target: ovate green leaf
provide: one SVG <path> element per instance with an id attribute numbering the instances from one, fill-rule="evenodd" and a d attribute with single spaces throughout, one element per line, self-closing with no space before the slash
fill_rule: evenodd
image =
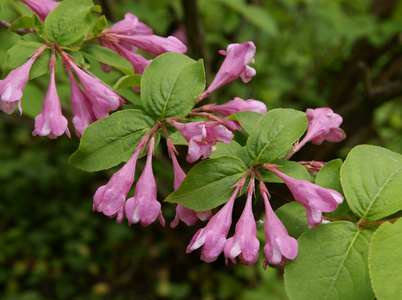
<path id="1" fill-rule="evenodd" d="M 71 155 L 69 159 L 69 164 L 86 171 L 96 171 L 110 168 L 124 161 L 126 161 L 132 156 L 139 141 L 155 124 L 154 120 L 139 110 L 128 109 L 114 113 L 110 116 L 99 120 L 87 127 L 82 137 L 78 150 Z"/>
<path id="2" fill-rule="evenodd" d="M 244 175 L 247 170 L 247 166 L 238 158 L 231 156 L 222 156 L 215 159 L 211 159 L 205 160 L 199 163 L 192 168 L 183 181 L 178 190 L 174 192 L 164 200 L 168 202 L 177 203 L 181 205 L 197 211 L 201 211 L 208 210 L 228 201 L 234 191 L 233 187 Z"/>
<path id="3" fill-rule="evenodd" d="M 401 186 L 402 180 L 402 155 L 378 146 L 366 145 L 360 145 L 351 150 L 341 169 L 341 182 L 346 199 L 352 211 L 363 220 L 370 221 L 375 221 L 392 214 L 402 209 L 402 190 Z"/>
<path id="4" fill-rule="evenodd" d="M 288 261 L 285 270 L 285 284 L 288 295 L 291 300 L 301 300 L 322 299 L 331 300 L 358 299 L 375 299 L 371 286 L 368 270 L 368 258 L 369 242 L 373 231 L 365 230 L 361 231 L 353 224 L 349 222 L 335 222 L 337 223 L 323 224 L 304 232 L 298 240 L 299 248 L 298 256 L 292 261 Z"/>
<path id="5" fill-rule="evenodd" d="M 247 149 L 249 156 L 253 159 L 255 163 L 267 163 L 277 158 L 293 145 L 294 142 L 301 137 L 307 127 L 307 120 L 305 113 L 291 109 L 274 109 L 263 115 L 259 120 L 251 134 L 247 142 Z"/>
<path id="6" fill-rule="evenodd" d="M 151 114 L 159 118 L 180 117 L 185 116 L 192 109 L 205 86 L 205 75 L 202 60 L 195 61 L 183 54 L 170 52 L 163 54 L 154 59 L 150 65 L 145 70 L 142 76 L 141 83 L 141 101 L 146 111 Z"/>
<path id="7" fill-rule="evenodd" d="M 369 268 L 375 294 L 379 300 L 396 299 L 394 300 L 402 299 L 402 264 L 402 253 L 401 249 L 402 241 L 402 219 L 400 219 L 393 224 L 387 222 L 381 225 L 379 229 L 374 233 L 371 244 L 369 254 Z"/>

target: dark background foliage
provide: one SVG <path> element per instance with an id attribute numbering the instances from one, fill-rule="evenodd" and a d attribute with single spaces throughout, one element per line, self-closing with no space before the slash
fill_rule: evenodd
<path id="1" fill-rule="evenodd" d="M 253 267 L 226 265 L 222 256 L 215 263 L 207 264 L 199 260 L 199 251 L 186 255 L 185 250 L 192 236 L 202 224 L 189 228 L 182 224 L 173 230 L 155 223 L 145 228 L 139 225 L 116 224 L 114 220 L 92 211 L 92 197 L 97 188 L 108 180 L 116 169 L 93 173 L 86 173 L 67 165 L 68 156 L 78 148 L 78 139 L 62 137 L 56 140 L 31 136 L 34 120 L 28 117 L 38 111 L 45 95 L 48 78 L 29 82 L 24 94 L 23 103 L 28 103 L 26 116 L 0 114 L 0 299 L 68 299 L 287 299 L 279 270 L 270 268 L 262 270 L 262 259 Z M 237 96 L 265 101 L 269 110 L 276 107 L 290 107 L 302 110 L 326 105 L 344 117 L 343 128 L 349 137 L 342 143 L 307 146 L 295 156 L 296 160 L 329 160 L 336 157 L 344 158 L 351 147 L 362 143 L 377 144 L 402 153 L 402 48 L 400 35 L 402 26 L 402 2 L 395 0 L 273 0 L 221 0 L 217 1 L 199 0 L 159 0 L 151 1 L 105 0 L 97 2 L 111 22 L 120 21 L 128 11 L 136 15 L 159 35 L 167 36 L 186 28 L 189 56 L 204 59 L 208 82 L 212 80 L 224 57 L 216 52 L 231 43 L 253 40 L 256 46 L 255 66 L 258 75 L 246 86 L 239 80 L 217 90 L 208 102 L 225 102 Z M 165 149 L 159 147 L 154 162 L 154 170 L 157 175 L 159 198 L 163 199 L 171 192 L 172 178 L 170 164 L 166 162 Z M 6 50 L 20 37 L 0 28 L 0 64 L 2 68 Z M 11 22 L 17 15 L 8 1 L 3 1 L 1 18 Z M 95 63 L 91 70 L 111 85 L 120 75 L 117 71 L 104 75 Z M 57 86 L 60 97 L 68 103 L 68 81 L 60 78 Z M 168 223 L 174 218 L 174 208 L 164 204 L 164 214 Z M 126 93 L 132 102 L 138 101 L 138 95 Z M 72 110 L 65 104 L 65 111 Z"/>

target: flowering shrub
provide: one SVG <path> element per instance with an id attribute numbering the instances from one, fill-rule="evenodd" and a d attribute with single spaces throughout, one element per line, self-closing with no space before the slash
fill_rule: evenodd
<path id="1" fill-rule="evenodd" d="M 384 273 L 389 272 L 401 256 L 395 248 L 384 246 L 390 254 L 385 258 L 379 243 L 401 228 L 402 224 L 394 215 L 402 210 L 402 159 L 401 155 L 377 146 L 361 145 L 352 149 L 344 163 L 340 159 L 329 162 L 297 162 L 289 159 L 307 143 L 341 142 L 346 136 L 341 127 L 342 117 L 328 108 L 309 109 L 305 112 L 283 108 L 268 110 L 262 101 L 237 97 L 222 104 L 202 104 L 214 91 L 239 78 L 247 84 L 257 73 L 250 65 L 257 50 L 253 42 L 234 43 L 219 52 L 225 59 L 211 84 L 207 88 L 203 60 L 196 61 L 184 54 L 188 48 L 177 37 L 159 37 L 133 14 L 126 14 L 125 18 L 108 28 L 104 16 L 92 23 L 92 13 L 101 11 L 91 0 L 65 0 L 59 3 L 51 0 L 24 1 L 33 12 L 31 33 L 37 40 L 23 40 L 9 50 L 8 64 L 12 69 L 0 83 L 0 106 L 3 113 L 12 114 L 17 106 L 22 114 L 21 101 L 24 88 L 30 78 L 50 72 L 50 80 L 42 111 L 35 119 L 34 135 L 56 138 L 64 134 L 70 137 L 67 118 L 63 115 L 56 87 L 56 67 L 59 60 L 67 73 L 71 86 L 72 124 L 81 144 L 68 160 L 71 165 L 89 172 L 104 170 L 124 163 L 105 185 L 99 187 L 93 197 L 93 209 L 121 223 L 127 219 L 129 225 L 139 223 L 146 227 L 157 220 L 164 227 L 163 205 L 176 205 L 176 215 L 169 225 L 176 228 L 180 221 L 191 227 L 199 220 L 206 222 L 205 226 L 197 231 L 187 247 L 187 253 L 201 249 L 201 260 L 211 263 L 222 254 L 227 262 L 254 265 L 263 254 L 263 269 L 273 265 L 283 269 L 290 299 L 348 298 L 374 299 L 374 291 L 379 299 L 388 299 L 382 286 Z M 152 164 L 155 146 L 165 144 L 174 172 L 173 192 L 162 202 L 157 199 L 157 186 Z M 286 212 L 286 218 L 280 218 L 273 209 L 269 190 L 272 183 L 285 183 L 297 203 L 284 204 L 279 210 Z M 117 67 L 124 75 L 112 88 L 88 71 L 85 62 L 85 56 L 97 59 L 105 72 Z M 140 93 L 141 107 L 131 108 L 117 90 L 129 87 Z M 265 240 L 258 239 L 255 206 L 260 200 L 265 208 L 264 225 Z M 186 160 L 194 165 L 186 175 L 178 162 L 176 145 L 188 145 Z M 135 177 L 137 161 L 145 156 L 145 166 L 136 182 Z M 235 202 L 245 206 L 237 221 L 232 216 Z M 303 234 L 294 237 L 290 233 L 296 227 L 303 227 Z M 23 48 L 33 50 L 27 55 L 14 55 Z M 300 204 L 304 207 L 302 219 L 299 213 Z M 144 51 L 155 58 L 149 59 L 143 56 Z M 134 196 L 128 196 L 134 186 Z M 395 280 L 402 280 L 398 273 Z M 388 261 L 384 267 L 382 258 Z M 266 245 L 260 250 L 261 242 Z"/>

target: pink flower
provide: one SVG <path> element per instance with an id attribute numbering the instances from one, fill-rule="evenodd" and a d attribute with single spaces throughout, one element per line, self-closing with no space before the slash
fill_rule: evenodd
<path id="1" fill-rule="evenodd" d="M 113 34 L 112 37 L 119 39 L 120 42 L 125 42 L 130 44 L 149 53 L 154 56 L 157 56 L 164 53 L 169 52 L 173 52 L 184 53 L 187 51 L 187 47 L 178 39 L 176 37 L 170 36 L 166 38 L 155 35 L 127 35 Z"/>
<path id="2" fill-rule="evenodd" d="M 47 136 L 50 138 L 56 138 L 64 133 L 70 137 L 70 133 L 67 124 L 67 120 L 62 114 L 61 109 L 60 100 L 57 93 L 55 82 L 55 65 L 56 59 L 54 55 L 52 55 L 50 63 L 50 72 L 51 70 L 49 87 L 43 103 L 43 108 L 41 114 L 35 117 L 35 130 L 33 131 L 33 135 Z"/>
<path id="3" fill-rule="evenodd" d="M 203 106 L 204 110 L 216 112 L 224 116 L 229 116 L 236 113 L 244 111 L 252 111 L 257 112 L 263 114 L 267 112 L 266 106 L 263 102 L 256 100 L 251 99 L 247 100 L 244 100 L 238 97 L 236 97 L 225 104 L 219 105 L 214 104 L 208 105 Z"/>
<path id="4" fill-rule="evenodd" d="M 25 87 L 29 79 L 30 70 L 33 64 L 46 48 L 46 45 L 43 45 L 35 51 L 30 59 L 25 63 L 16 69 L 12 70 L 7 76 L 4 80 L 0 80 L 0 89 L 1 99 L 0 97 L 1 110 L 10 115 L 14 110 L 17 102 L 20 110 L 22 113 L 21 106 L 21 99 L 23 95 L 22 91 Z"/>
<path id="5" fill-rule="evenodd" d="M 244 265 L 254 265 L 258 258 L 258 253 L 260 244 L 257 238 L 257 232 L 256 223 L 253 215 L 252 208 L 252 197 L 254 190 L 254 184 L 248 186 L 248 192 L 246 204 L 242 213 L 236 225 L 235 232 L 234 236 L 228 239 L 225 244 L 224 249 L 224 253 L 226 260 L 226 265 L 228 262 L 228 257 L 236 265 L 236 257 L 239 256 L 240 262 Z"/>
<path id="6" fill-rule="evenodd" d="M 117 215 L 119 223 L 124 219 L 124 205 L 128 194 L 133 184 L 137 159 L 143 147 L 138 146 L 134 154 L 120 170 L 114 174 L 106 185 L 99 187 L 94 196 L 93 201 L 94 201 L 93 210 L 97 210 L 99 212 L 103 212 L 106 216 L 113 217 Z"/>
<path id="7" fill-rule="evenodd" d="M 143 226 L 147 226 L 155 221 L 157 216 L 162 226 L 165 226 L 165 222 L 161 210 L 161 205 L 157 200 L 157 188 L 155 179 L 152 168 L 152 159 L 154 144 L 154 138 L 151 138 L 148 147 L 148 153 L 145 167 L 136 185 L 134 197 L 128 199 L 125 204 L 125 214 L 128 220 L 129 225 L 140 222 Z"/>
<path id="8" fill-rule="evenodd" d="M 256 72 L 253 68 L 248 65 L 253 59 L 256 49 L 254 43 L 250 41 L 239 44 L 230 44 L 227 48 L 226 52 L 222 50 L 218 52 L 226 57 L 214 79 L 210 86 L 208 87 L 207 92 L 208 94 L 220 87 L 240 77 L 246 83 L 250 81 L 253 76 L 255 76 Z"/>
<path id="9" fill-rule="evenodd" d="M 71 60 L 65 54 L 63 57 L 65 60 L 72 68 L 77 75 L 85 91 L 86 96 L 90 100 L 93 112 L 97 120 L 109 115 L 109 110 L 116 110 L 120 105 L 124 104 L 124 101 L 119 95 L 93 75 L 84 71 L 75 65 Z"/>
<path id="10" fill-rule="evenodd" d="M 131 13 L 126 13 L 124 19 L 113 24 L 109 30 L 106 31 L 127 35 L 152 35 L 153 33 L 152 29 L 145 24 L 139 21 L 138 17 Z"/>
<path id="11" fill-rule="evenodd" d="M 173 121 L 170 123 L 179 131 L 189 144 L 188 149 L 188 153 L 186 159 L 189 162 L 193 162 L 197 160 L 201 157 L 205 158 L 209 157 L 212 153 L 213 148 L 217 142 L 221 142 L 229 144 L 233 138 L 233 133 L 224 126 L 213 122 L 193 122 L 185 124 L 180 123 Z"/>
<path id="12" fill-rule="evenodd" d="M 186 253 L 189 253 L 202 246 L 201 259 L 206 262 L 211 262 L 216 260 L 219 255 L 224 249 L 225 244 L 227 235 L 231 225 L 232 219 L 232 213 L 234 202 L 238 192 L 241 188 L 239 185 L 235 190 L 231 197 L 225 205 L 221 208 L 219 212 L 210 219 L 207 225 L 203 228 L 197 231 L 187 248 Z"/>
<path id="13" fill-rule="evenodd" d="M 279 265 L 286 259 L 293 259 L 297 256 L 298 250 L 298 245 L 296 239 L 288 235 L 286 228 L 274 212 L 271 207 L 268 198 L 268 193 L 264 184 L 260 182 L 261 191 L 264 201 L 266 214 L 265 225 L 265 234 L 267 243 L 264 248 L 264 254 L 265 256 L 263 266 L 265 270 L 268 262 L 274 265 Z"/>
<path id="14" fill-rule="evenodd" d="M 319 145 L 325 140 L 332 142 L 339 142 L 343 140 L 346 136 L 343 130 L 339 128 L 343 120 L 341 116 L 335 113 L 329 108 L 319 108 L 315 109 L 307 109 L 306 114 L 308 121 L 308 127 L 306 135 L 300 143 L 300 145 L 304 145 L 306 142 L 310 141 L 314 144 Z M 301 146 L 297 147 L 300 148 Z"/>
<path id="15" fill-rule="evenodd" d="M 69 68 L 66 69 L 70 78 L 71 88 L 71 99 L 73 114 L 74 116 L 72 121 L 74 125 L 77 137 L 81 137 L 86 127 L 93 123 L 96 119 L 96 118 L 92 109 L 90 100 L 88 98 L 78 85 L 74 77 Z"/>
<path id="16" fill-rule="evenodd" d="M 172 229 L 177 226 L 180 220 L 184 222 L 187 226 L 191 226 L 195 224 L 198 218 L 203 221 L 209 219 L 212 215 L 211 210 L 198 212 L 194 210 L 185 207 L 178 204 L 176 207 L 176 213 L 175 218 L 170 225 Z M 175 155 L 174 151 L 170 151 L 173 164 L 174 172 L 174 190 L 177 190 L 184 179 L 186 175 L 180 166 Z"/>
<path id="17" fill-rule="evenodd" d="M 52 0 L 22 0 L 31 11 L 37 14 L 41 21 L 44 22 L 44 21 L 47 16 L 47 15 L 60 3 Z"/>
<path id="18" fill-rule="evenodd" d="M 148 60 L 146 59 L 142 56 L 129 50 L 122 46 L 117 43 L 114 43 L 115 48 L 117 53 L 118 53 L 128 60 L 132 65 L 134 69 L 135 74 L 142 74 L 147 66 L 151 63 L 152 60 Z"/>
<path id="19" fill-rule="evenodd" d="M 308 222 L 310 228 L 317 225 L 321 224 L 322 220 L 322 212 L 328 213 L 334 211 L 339 204 L 343 202 L 343 196 L 338 192 L 334 190 L 324 188 L 305 180 L 298 180 L 290 177 L 280 172 L 273 166 L 268 165 L 267 169 L 274 173 L 283 180 L 293 195 L 296 201 L 300 202 L 306 209 L 306 214 Z"/>

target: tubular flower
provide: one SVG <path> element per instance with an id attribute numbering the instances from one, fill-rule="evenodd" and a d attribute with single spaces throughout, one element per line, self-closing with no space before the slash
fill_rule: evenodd
<path id="1" fill-rule="evenodd" d="M 319 145 L 325 140 L 332 142 L 339 142 L 343 140 L 346 136 L 343 130 L 339 128 L 343 120 L 341 116 L 335 113 L 329 108 L 319 108 L 315 109 L 307 109 L 306 113 L 308 121 L 308 127 L 306 135 L 304 138 L 306 141 L 310 141 L 314 144 Z"/>
<path id="2" fill-rule="evenodd" d="M 43 107 L 42 111 L 39 115 L 35 117 L 35 130 L 33 131 L 33 135 L 47 136 L 50 138 L 56 138 L 64 133 L 70 137 L 70 133 L 67 124 L 67 120 L 62 114 L 61 109 L 60 100 L 57 93 L 55 82 L 55 65 L 56 59 L 54 55 L 52 55 L 50 63 L 50 81 L 48 89 L 43 103 Z"/>
<path id="3" fill-rule="evenodd" d="M 293 195 L 296 201 L 300 202 L 306 209 L 307 220 L 310 228 L 317 225 L 321 224 L 322 220 L 322 212 L 328 213 L 334 211 L 339 204 L 343 202 L 343 196 L 338 192 L 334 190 L 324 188 L 305 180 L 298 180 L 290 177 L 280 172 L 274 167 L 271 166 L 267 169 L 274 173 L 283 180 Z"/>
<path id="4" fill-rule="evenodd" d="M 139 155 L 143 147 L 139 145 L 134 154 L 121 169 L 114 174 L 106 185 L 99 187 L 94 196 L 93 201 L 93 209 L 99 212 L 103 212 L 106 216 L 113 217 L 117 215 L 117 220 L 120 224 L 124 217 L 124 205 L 128 194 L 134 182 L 134 179 L 136 164 Z"/>
<path id="5" fill-rule="evenodd" d="M 37 14 L 41 21 L 44 22 L 44 21 L 47 16 L 47 15 L 60 3 L 52 0 L 22 0 L 31 11 Z"/>
<path id="6" fill-rule="evenodd" d="M 226 260 L 226 265 L 229 258 L 236 265 L 236 257 L 239 256 L 240 262 L 244 265 L 254 265 L 258 258 L 258 253 L 260 244 L 257 238 L 257 232 L 256 223 L 253 215 L 252 208 L 252 197 L 254 190 L 254 181 L 248 186 L 248 193 L 245 207 L 237 223 L 235 228 L 235 232 L 234 236 L 228 239 L 225 244 L 224 249 L 224 253 Z"/>
<path id="7" fill-rule="evenodd" d="M 126 13 L 124 19 L 113 24 L 109 30 L 105 30 L 108 32 L 112 32 L 120 34 L 129 35 L 152 35 L 153 33 L 152 29 L 145 24 L 139 21 L 138 17 L 131 13 Z"/>
<path id="8" fill-rule="evenodd" d="M 185 207 L 178 204 L 176 207 L 176 214 L 174 219 L 170 225 L 172 229 L 177 226 L 180 220 L 184 222 L 187 226 L 191 226 L 195 224 L 198 218 L 203 221 L 209 219 L 212 215 L 211 210 L 198 212 L 194 210 Z M 184 179 L 186 175 L 181 168 L 173 151 L 171 151 L 171 156 L 173 164 L 174 174 L 174 190 L 177 190 Z"/>
<path id="9" fill-rule="evenodd" d="M 298 250 L 298 245 L 296 239 L 288 235 L 286 228 L 274 212 L 271 207 L 268 198 L 268 193 L 264 184 L 260 182 L 261 191 L 264 201 L 266 214 L 265 227 L 265 234 L 267 243 L 264 248 L 264 259 L 263 268 L 266 269 L 268 262 L 274 265 L 280 265 L 283 260 L 287 259 L 293 259 L 297 256 Z"/>
<path id="10" fill-rule="evenodd" d="M 217 142 L 221 142 L 229 144 L 233 138 L 233 133 L 224 126 L 213 122 L 193 122 L 185 124 L 180 123 L 173 121 L 170 123 L 179 131 L 189 144 L 188 149 L 188 153 L 186 159 L 189 162 L 193 162 L 197 160 L 201 157 L 205 158 L 209 157 L 212 153 L 213 149 Z"/>
<path id="11" fill-rule="evenodd" d="M 226 57 L 221 66 L 213 81 L 206 91 L 207 94 L 209 94 L 218 88 L 240 77 L 241 77 L 244 83 L 249 82 L 256 73 L 255 69 L 247 65 L 252 61 L 255 54 L 256 49 L 254 43 L 250 41 L 240 44 L 231 44 L 227 47 L 227 51 L 220 50 L 219 53 L 226 56 Z M 201 95 L 202 99 L 205 95 Z"/>
<path id="12" fill-rule="evenodd" d="M 46 45 L 43 45 L 35 51 L 30 59 L 25 63 L 16 69 L 12 70 L 7 76 L 4 80 L 0 80 L 0 89 L 1 99 L 0 97 L 1 110 L 10 115 L 14 111 L 17 101 L 19 108 L 20 112 L 22 112 L 21 107 L 21 99 L 23 95 L 22 91 L 25 87 L 29 79 L 30 70 L 33 64 L 46 48 Z"/>
<path id="13" fill-rule="evenodd" d="M 136 185 L 134 196 L 128 199 L 125 204 L 125 214 L 128 220 L 129 225 L 140 222 L 143 226 L 147 226 L 155 221 L 157 216 L 162 226 L 165 226 L 165 222 L 161 210 L 161 205 L 157 200 L 157 188 L 155 179 L 152 168 L 152 159 L 154 143 L 154 138 L 151 138 L 149 143 L 146 163 L 145 167 Z"/>
<path id="14" fill-rule="evenodd" d="M 211 262 L 216 260 L 219 255 L 224 249 L 225 244 L 227 235 L 231 225 L 232 219 L 232 214 L 234 202 L 238 192 L 241 188 L 241 186 L 237 186 L 231 197 L 226 204 L 222 207 L 218 213 L 213 216 L 205 227 L 197 231 L 187 248 L 186 253 L 189 253 L 202 246 L 201 259 L 206 262 Z"/>
<path id="15" fill-rule="evenodd" d="M 234 99 L 224 104 L 220 105 L 213 104 L 211 105 L 204 105 L 203 108 L 204 110 L 216 112 L 224 116 L 229 116 L 236 113 L 244 111 L 252 111 L 257 112 L 263 114 L 267 112 L 266 106 L 263 102 L 256 100 L 251 99 L 245 100 L 236 96 Z"/>
<path id="16" fill-rule="evenodd" d="M 123 99 L 115 92 L 109 87 L 95 77 L 82 70 L 78 67 L 68 58 L 64 57 L 77 75 L 84 89 L 86 95 L 91 103 L 92 109 L 96 119 L 100 119 L 109 115 L 109 110 L 116 110 L 120 105 L 124 104 Z"/>
<path id="17" fill-rule="evenodd" d="M 84 131 L 86 127 L 93 123 L 96 119 L 93 110 L 91 106 L 91 102 L 79 86 L 69 68 L 66 69 L 70 78 L 71 90 L 71 101 L 73 113 L 74 116 L 72 121 L 74 125 L 77 137 L 81 137 L 81 136 Z"/>

